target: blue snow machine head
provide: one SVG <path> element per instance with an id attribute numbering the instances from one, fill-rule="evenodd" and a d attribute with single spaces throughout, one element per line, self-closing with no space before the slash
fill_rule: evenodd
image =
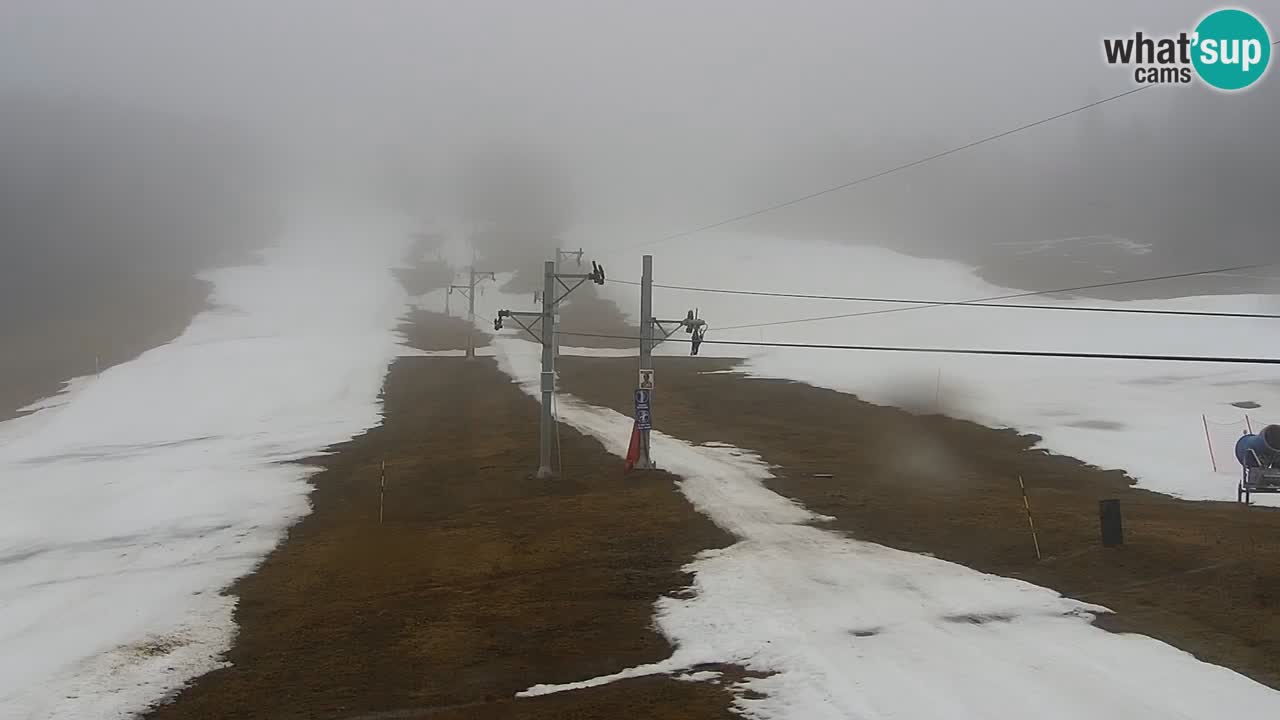
<path id="1" fill-rule="evenodd" d="M 1245 434 L 1236 442 L 1235 453 L 1237 459 L 1244 468 L 1258 467 L 1270 467 L 1280 464 L 1280 425 L 1268 425 L 1256 434 Z"/>

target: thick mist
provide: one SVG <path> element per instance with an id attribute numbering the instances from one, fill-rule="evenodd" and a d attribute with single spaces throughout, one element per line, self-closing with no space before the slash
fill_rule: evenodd
<path id="1" fill-rule="evenodd" d="M 187 270 L 228 258 L 260 237 L 264 228 L 272 222 L 270 171 L 262 151 L 226 129 L 205 127 L 181 118 L 100 103 L 9 96 L 0 100 L 0 117 L 5 118 L 0 141 L 0 232 L 6 240 L 0 247 L 0 268 L 21 269 L 8 283 L 34 282 L 32 275 L 59 268 L 111 272 L 173 268 Z"/>
<path id="2" fill-rule="evenodd" d="M 0 99 L 0 326 L 0 376 L 0 417 L 55 389 L 58 380 L 99 370 L 174 337 L 205 304 L 208 288 L 195 274 L 212 266 L 250 260 L 249 251 L 266 243 L 279 221 L 270 172 L 262 153 L 235 133 L 172 116 L 90 101 L 52 101 L 31 96 L 11 96 Z"/>
<path id="3" fill-rule="evenodd" d="M 521 264 L 541 258 L 555 243 L 629 245 L 713 222 L 869 174 L 1130 88 L 1132 72 L 1103 63 L 1101 38 L 1140 29 L 1157 34 L 1185 29 L 1215 5 L 1192 1 L 896 3 L 734 1 L 349 2 L 338 0 L 84 2 L 20 0 L 0 7 L 0 145 L 21 158 L 5 162 L 5 266 L 45 262 L 40 256 L 149 257 L 205 265 L 225 256 L 217 247 L 259 243 L 276 217 L 340 192 L 474 232 L 480 254 Z M 736 225 L 744 231 L 868 243 L 969 262 L 1004 284 L 1038 289 L 1098 278 L 1262 260 L 1275 243 L 1276 209 L 1268 199 L 1280 146 L 1277 81 L 1271 76 L 1246 94 L 1225 95 L 1187 87 L 1160 87 L 952 157 Z"/>

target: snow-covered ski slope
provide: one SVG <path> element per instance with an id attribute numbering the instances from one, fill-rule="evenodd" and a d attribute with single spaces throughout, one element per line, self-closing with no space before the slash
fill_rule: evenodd
<path id="1" fill-rule="evenodd" d="M 92 378 L 78 379 L 32 415 L 0 425 L 0 479 L 6 493 L 0 525 L 0 718 L 126 718 L 216 664 L 233 635 L 232 603 L 220 590 L 252 569 L 306 507 L 306 469 L 280 462 L 306 458 L 379 422 L 379 391 L 389 361 L 405 351 L 395 330 L 406 299 L 387 269 L 398 264 L 411 228 L 399 222 L 336 223 L 329 219 L 295 227 L 259 265 L 213 271 L 216 307 L 198 316 L 181 338 Z M 1222 474 L 1211 473 L 1200 414 L 1230 424 L 1243 414 L 1228 403 L 1251 399 L 1253 424 L 1277 420 L 1280 378 L 1265 368 L 977 358 L 705 346 L 703 355 L 746 354 L 749 373 L 790 377 L 887 403 L 912 404 L 939 398 L 950 413 L 1043 434 L 1050 449 L 1135 473 L 1147 487 L 1198 497 L 1231 497 L 1232 463 L 1218 456 Z M 695 305 L 712 324 L 711 338 L 1204 353 L 1275 354 L 1278 342 L 1266 321 L 1183 320 L 940 308 L 885 316 L 728 331 L 725 326 L 878 308 L 844 303 L 772 300 L 658 290 L 656 310 L 677 317 Z M 1089 609 L 1044 591 L 993 580 L 953 582 L 975 601 L 868 592 L 863 613 L 803 629 L 778 625 L 776 603 L 788 614 L 816 612 L 799 597 L 746 597 L 749 605 L 731 603 L 746 587 L 706 585 L 704 605 L 663 600 L 664 629 L 689 639 L 667 668 L 710 656 L 781 667 L 785 646 L 847 624 L 850 638 L 872 643 L 898 627 L 931 633 L 1017 636 L 1026 621 L 1064 631 L 1035 630 L 1050 648 L 1093 641 L 1078 614 Z M 1002 294 L 959 265 L 908 258 L 881 250 L 717 236 L 655 250 L 657 280 L 673 284 L 954 299 Z M 699 578 L 743 572 L 740 553 L 764 553 L 795 573 L 762 577 L 747 584 L 805 588 L 815 603 L 852 604 L 844 563 L 892 561 L 880 574 L 896 577 L 924 562 L 922 573 L 971 578 L 968 571 L 872 546 L 846 545 L 805 525 L 807 511 L 735 483 L 763 476 L 748 453 L 700 448 L 696 457 L 721 463 L 713 475 L 772 529 L 734 528 L 743 541 L 720 556 L 701 558 Z M 1156 670 L 1144 655 L 1143 685 L 1207 685 L 1206 698 L 1242 680 L 1139 638 L 1134 647 L 1160 647 Z M 1172 300 L 1143 306 L 1277 310 L 1271 296 Z M 765 683 L 824 683 L 821 663 L 809 656 Z M 604 258 L 614 278 L 638 279 L 639 252 Z M 1248 684 L 1223 703 L 1224 712 L 1248 718 L 1258 691 Z M 696 640 L 699 616 L 728 622 L 723 637 Z M 527 299 L 488 294 L 479 310 L 528 307 Z M 636 287 L 605 285 L 624 310 L 635 310 Z M 929 658 L 910 656 L 887 674 L 929 669 Z M 1119 716 L 1140 693 L 1115 690 L 1125 696 L 1104 713 Z M 1079 674 L 1075 658 L 1039 666 Z M 611 418 L 607 430 L 614 450 L 626 441 Z M 764 633 L 738 642 L 728 631 L 733 629 Z M 858 574 L 875 578 L 877 566 L 859 564 Z M 876 694 L 855 693 L 842 700 L 872 701 Z M 836 663 L 854 662 L 840 644 Z M 901 713 L 918 716 L 927 706 L 915 704 Z M 912 690 L 910 701 L 924 703 L 925 691 Z M 1080 693 L 1093 693 L 1087 672 Z M 830 582 L 830 595 L 812 595 Z"/>
<path id="2" fill-rule="evenodd" d="M 0 426 L 0 478 L 5 498 L 0 507 L 0 718 L 77 720 L 130 717 L 193 677 L 214 668 L 231 641 L 233 599 L 219 592 L 255 567 L 290 525 L 307 510 L 307 468 L 281 462 L 305 459 L 380 422 L 380 389 L 389 362 L 400 350 L 397 326 L 406 298 L 389 270 L 399 262 L 409 227 L 381 220 L 343 224 L 329 219 L 293 228 L 257 265 L 211 271 L 215 306 L 197 316 L 181 338 L 94 377 L 79 379 L 33 414 Z"/>
<path id="3" fill-rule="evenodd" d="M 1106 611 L 1024 582 L 980 573 L 956 564 L 854 540 L 821 528 L 822 518 L 763 486 L 770 472 L 751 452 L 726 446 L 697 446 L 654 432 L 654 456 L 663 468 L 682 477 L 679 488 L 695 507 L 738 539 L 728 548 L 703 552 L 686 568 L 695 574 L 691 592 L 657 601 L 655 624 L 676 648 L 669 660 L 563 686 L 535 686 L 523 694 L 535 695 L 572 690 L 636 676 L 665 673 L 702 681 L 716 674 L 692 671 L 702 665 L 728 663 L 768 675 L 735 684 L 736 709 L 745 717 L 763 720 L 886 720 L 892 718 L 1118 720 L 1185 718 L 1269 719 L 1280 714 L 1280 693 L 1224 668 L 1203 663 L 1188 654 L 1144 636 L 1112 634 L 1090 625 L 1092 614 Z M 561 421 L 599 440 L 612 454 L 625 455 L 632 419 L 561 394 L 556 403 Z M 531 395 L 538 397 L 540 348 L 524 340 L 506 337 L 494 339 L 500 366 Z"/>
<path id="4" fill-rule="evenodd" d="M 1249 413 L 1251 426 L 1280 422 L 1280 367 L 1115 360 L 1053 359 L 704 345 L 703 354 L 733 353 L 748 358 L 742 369 L 755 376 L 787 378 L 854 394 L 871 402 L 946 413 L 995 427 L 1009 427 L 1043 436 L 1043 447 L 1104 467 L 1125 469 L 1145 488 L 1193 499 L 1234 500 L 1238 467 L 1229 452 Z M 695 306 L 710 325 L 707 341 L 717 340 L 1123 353 L 1280 357 L 1280 321 L 949 307 L 936 307 L 884 314 L 733 329 L 737 326 L 903 308 L 875 303 L 741 296 L 658 288 L 654 294 L 655 316 L 680 317 Z M 1019 293 L 984 282 L 970 268 L 954 262 L 910 257 L 877 247 L 784 240 L 723 232 L 707 233 L 650 248 L 608 253 L 601 257 L 613 279 L 639 280 L 642 252 L 653 253 L 655 283 L 686 286 L 951 301 Z M 1280 313 L 1280 295 L 1247 295 L 1127 302 L 1035 297 L 1025 303 Z M 602 290 L 634 319 L 638 313 L 638 287 L 611 282 Z M 1213 471 L 1202 416 L 1207 416 L 1219 471 Z M 660 352 L 685 354 L 688 345 L 668 344 Z M 1231 405 L 1251 401 L 1262 407 L 1246 411 Z M 1165 284 L 1174 291 L 1191 287 L 1184 281 Z"/>

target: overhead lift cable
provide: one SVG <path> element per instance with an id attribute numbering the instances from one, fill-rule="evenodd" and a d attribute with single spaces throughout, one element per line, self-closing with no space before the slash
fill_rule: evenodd
<path id="1" fill-rule="evenodd" d="M 972 299 L 962 302 L 977 304 L 1052 294 L 1076 292 L 1085 290 L 1115 287 L 1155 281 L 1203 276 L 1244 269 L 1253 269 L 1280 264 L 1276 262 L 1181 273 L 1123 281 L 1117 281 L 1066 288 L 1026 292 Z M 925 302 L 917 305 L 868 311 L 856 312 L 769 322 L 748 324 L 717 328 L 723 330 L 754 328 L 857 317 L 898 313 L 948 305 L 944 302 Z"/>
<path id="2" fill-rule="evenodd" d="M 1130 96 L 1151 88 L 1153 85 L 1142 85 L 1075 108 L 998 133 L 869 175 L 864 176 L 749 212 L 691 229 L 636 244 L 632 248 L 646 247 L 686 237 L 795 205 L 931 162 L 1033 128 Z M 1272 46 L 1280 45 L 1280 39 L 1272 42 Z"/>
<path id="3" fill-rule="evenodd" d="M 746 213 L 705 225 L 636 244 L 633 248 L 646 247 L 686 237 L 792 206 L 912 168 L 1033 128 L 1037 127 L 1146 90 L 1153 86 L 1144 85 L 1044 118 L 912 161 L 888 169 L 864 176 Z"/>
<path id="4" fill-rule="evenodd" d="M 1241 268 L 1224 269 L 1124 281 L 1079 287 L 1031 292 L 976 300 L 942 301 L 866 296 L 851 296 L 762 291 L 661 284 L 654 283 L 655 288 L 704 293 L 794 299 L 845 301 L 930 307 L 948 306 L 1086 312 L 1202 317 L 1267 319 L 1280 319 L 1280 314 L 1237 312 L 1203 311 L 1142 308 L 1025 304 L 991 302 L 995 300 L 1059 293 L 1148 282 L 1176 277 L 1186 277 L 1227 272 Z M 858 316 L 861 312 L 848 315 L 826 316 L 813 320 Z M 614 280 L 621 284 L 640 285 L 633 281 Z M 1248 266 L 1254 268 L 1279 264 L 1272 264 Z M 786 322 L 805 322 L 809 319 L 800 319 Z"/>
<path id="5" fill-rule="evenodd" d="M 702 344 L 778 348 L 822 349 L 916 353 L 1053 358 L 1070 358 L 1210 363 L 1280 365 L 1280 358 L 1264 358 L 1221 356 L 1197 356 L 1121 353 L 1094 353 L 1020 350 L 992 350 L 961 348 L 948 348 L 893 346 L 771 342 L 722 340 L 701 340 Z M 637 336 L 571 332 L 561 332 L 566 336 L 640 341 Z M 684 339 L 675 339 L 670 342 L 691 342 Z"/>

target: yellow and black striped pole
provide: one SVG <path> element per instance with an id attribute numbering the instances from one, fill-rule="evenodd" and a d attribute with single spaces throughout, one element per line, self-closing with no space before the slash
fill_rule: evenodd
<path id="1" fill-rule="evenodd" d="M 1024 507 L 1027 515 L 1029 525 L 1033 539 L 1037 560 L 1041 560 L 1042 558 L 1037 535 L 1025 486 L 1022 476 L 1018 476 L 1019 483 L 1024 503 Z"/>

